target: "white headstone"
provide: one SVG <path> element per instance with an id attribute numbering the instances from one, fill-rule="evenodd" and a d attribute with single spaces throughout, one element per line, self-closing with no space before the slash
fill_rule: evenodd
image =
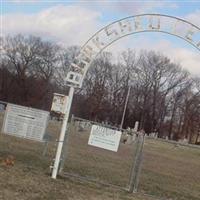
<path id="1" fill-rule="evenodd" d="M 137 132 L 138 131 L 139 123 L 140 122 L 136 121 L 134 127 L 134 131 Z"/>

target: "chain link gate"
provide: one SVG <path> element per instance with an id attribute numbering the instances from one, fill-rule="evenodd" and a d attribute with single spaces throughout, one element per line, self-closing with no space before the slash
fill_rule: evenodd
<path id="1" fill-rule="evenodd" d="M 137 191 L 138 180 L 142 155 L 143 144 L 144 142 L 144 137 L 139 137 L 135 134 L 132 136 L 127 136 L 126 130 L 121 130 L 122 134 L 118 150 L 117 152 L 107 150 L 89 145 L 88 146 L 88 141 L 92 125 L 99 125 L 104 127 L 113 129 L 117 129 L 116 127 L 112 127 L 108 125 L 98 123 L 75 117 L 72 117 L 66 136 L 65 140 L 65 144 L 63 149 L 62 156 L 59 173 L 61 176 L 74 177 L 84 180 L 103 184 L 121 188 L 130 191 Z"/>

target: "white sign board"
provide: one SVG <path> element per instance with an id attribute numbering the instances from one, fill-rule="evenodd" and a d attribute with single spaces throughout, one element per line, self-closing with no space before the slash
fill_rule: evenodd
<path id="1" fill-rule="evenodd" d="M 121 131 L 118 131 L 104 127 L 95 125 L 92 125 L 92 127 L 88 143 L 90 145 L 105 149 L 117 152 L 118 150 L 120 140 L 121 136 Z"/>
<path id="2" fill-rule="evenodd" d="M 49 117 L 49 112 L 37 109 L 33 109 L 33 108 L 16 105 L 12 104 L 8 104 L 6 108 L 6 113 L 5 113 L 3 125 L 2 130 L 3 133 L 16 136 L 25 138 L 39 141 L 43 141 L 43 138 L 46 130 L 47 124 Z"/>
<path id="3" fill-rule="evenodd" d="M 60 94 L 54 93 L 53 101 L 52 104 L 51 111 L 55 111 L 54 112 L 63 114 L 65 113 L 67 108 L 68 96 L 67 96 Z"/>

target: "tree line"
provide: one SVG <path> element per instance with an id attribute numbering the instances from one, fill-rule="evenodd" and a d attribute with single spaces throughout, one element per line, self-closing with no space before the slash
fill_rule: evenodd
<path id="1" fill-rule="evenodd" d="M 103 52 L 94 60 L 87 74 L 81 89 L 77 89 L 75 95 L 72 107 L 72 112 L 77 116 L 96 121 L 105 121 L 116 126 L 120 124 L 127 94 L 130 88 L 130 93 L 123 128 L 133 127 L 136 120 L 140 122 L 139 129 L 144 129 L 146 133 L 158 132 L 160 138 L 167 136 L 171 139 L 177 140 L 181 138 L 187 138 L 190 142 L 197 143 L 200 130 L 200 77 L 195 77 L 185 70 L 178 64 L 171 61 L 170 59 L 159 52 L 142 50 L 139 52 L 133 49 L 128 49 L 116 56 L 109 52 Z M 68 88 L 65 84 L 64 78 L 69 70 L 70 64 L 79 53 L 80 47 L 74 46 L 63 48 L 52 42 L 43 40 L 41 38 L 30 35 L 30 36 L 17 35 L 2 37 L 1 41 L 2 46 L 1 53 L 0 78 L 0 100 L 41 109 L 50 110 L 53 94 L 55 92 L 64 94 L 68 94 Z"/>

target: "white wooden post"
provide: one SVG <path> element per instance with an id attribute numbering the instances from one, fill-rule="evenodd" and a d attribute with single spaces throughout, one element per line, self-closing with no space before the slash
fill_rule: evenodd
<path id="1" fill-rule="evenodd" d="M 67 106 L 66 113 L 64 115 L 62 126 L 59 139 L 58 144 L 56 155 L 53 168 L 52 174 L 52 178 L 55 179 L 56 179 L 58 171 L 60 161 L 63 145 L 66 132 L 68 119 L 69 119 L 69 115 L 70 111 L 73 98 L 74 91 L 74 87 L 70 87 L 69 93 L 68 97 L 69 95 L 69 100 L 67 101 L 69 101 Z"/>

